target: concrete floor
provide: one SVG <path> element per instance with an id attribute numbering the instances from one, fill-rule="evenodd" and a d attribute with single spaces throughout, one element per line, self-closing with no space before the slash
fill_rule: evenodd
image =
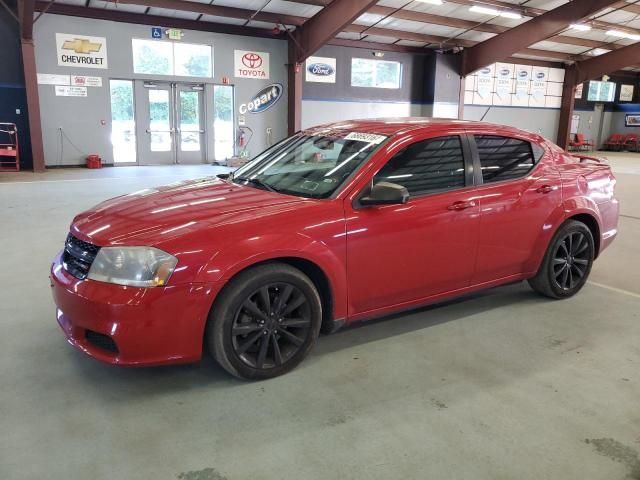
<path id="1" fill-rule="evenodd" d="M 147 369 L 122 369 L 101 364 L 68 347 L 56 323 L 47 278 L 49 262 L 63 242 L 73 214 L 109 197 L 162 183 L 219 171 L 212 167 L 156 167 L 55 171 L 44 174 L 0 174 L 0 224 L 5 266 L 0 273 L 0 387 L 0 479 L 28 479 L 181 479 L 185 480 L 292 479 L 586 479 L 640 479 L 640 155 L 618 154 L 612 161 L 618 174 L 622 213 L 619 238 L 596 264 L 590 282 L 577 297 L 556 303 L 537 296 L 523 283 L 321 337 L 317 350 L 297 369 L 284 377 L 260 383 L 245 383 L 231 378 L 211 361 L 189 366 Z"/>

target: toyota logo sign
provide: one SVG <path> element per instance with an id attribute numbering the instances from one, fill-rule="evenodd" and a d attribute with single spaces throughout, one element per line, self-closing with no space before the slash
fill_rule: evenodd
<path id="1" fill-rule="evenodd" d="M 269 79 L 269 58 L 270 56 L 268 52 L 259 52 L 253 51 L 235 50 L 234 55 L 235 75 L 236 77 L 257 79 L 264 80 Z"/>
<path id="2" fill-rule="evenodd" d="M 261 67 L 263 62 L 262 57 L 256 53 L 248 52 L 242 56 L 242 62 L 247 68 L 254 69 Z"/>

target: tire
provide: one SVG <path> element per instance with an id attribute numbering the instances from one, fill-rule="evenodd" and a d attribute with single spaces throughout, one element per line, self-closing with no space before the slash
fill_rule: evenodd
<path id="1" fill-rule="evenodd" d="M 580 291 L 588 279 L 593 264 L 595 253 L 595 243 L 590 229 L 584 223 L 574 220 L 569 220 L 562 225 L 556 233 L 551 241 L 543 259 L 542 264 L 536 276 L 529 280 L 530 286 L 537 292 L 545 296 L 555 299 L 562 299 L 571 297 Z"/>
<path id="2" fill-rule="evenodd" d="M 270 263 L 243 271 L 230 281 L 216 300 L 210 313 L 205 334 L 205 342 L 216 361 L 231 374 L 239 378 L 251 380 L 268 379 L 287 373 L 297 366 L 309 353 L 317 341 L 322 321 L 322 306 L 320 297 L 312 281 L 300 271 L 284 263 Z"/>

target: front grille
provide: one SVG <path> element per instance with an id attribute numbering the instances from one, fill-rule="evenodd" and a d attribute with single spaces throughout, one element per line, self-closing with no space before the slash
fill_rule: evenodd
<path id="1" fill-rule="evenodd" d="M 66 239 L 63 257 L 63 266 L 70 274 L 79 279 L 85 279 L 94 260 L 100 248 L 97 246 L 79 239 L 69 234 Z"/>
<path id="2" fill-rule="evenodd" d="M 85 337 L 88 342 L 97 347 L 106 351 L 117 354 L 118 350 L 117 346 L 112 338 L 107 335 L 102 334 L 91 330 L 86 330 Z"/>

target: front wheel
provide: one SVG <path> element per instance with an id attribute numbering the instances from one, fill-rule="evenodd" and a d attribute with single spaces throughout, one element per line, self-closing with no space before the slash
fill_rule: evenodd
<path id="1" fill-rule="evenodd" d="M 322 321 L 322 310 L 320 297 L 314 285 L 306 275 L 291 266 L 279 262 L 256 267 L 241 273 L 227 285 L 215 303 L 207 325 L 206 340 L 210 350 L 219 364 L 234 376 L 245 379 L 266 379 L 281 375 L 291 370 L 305 358 L 316 342 Z"/>
<path id="2" fill-rule="evenodd" d="M 570 220 L 563 224 L 553 238 L 544 257 L 543 262 L 536 276 L 528 281 L 531 287 L 540 294 L 556 299 L 567 298 L 573 296 L 584 286 L 590 273 L 595 255 L 595 249 L 594 240 L 591 232 L 587 226 L 581 222 L 574 220 Z"/>

